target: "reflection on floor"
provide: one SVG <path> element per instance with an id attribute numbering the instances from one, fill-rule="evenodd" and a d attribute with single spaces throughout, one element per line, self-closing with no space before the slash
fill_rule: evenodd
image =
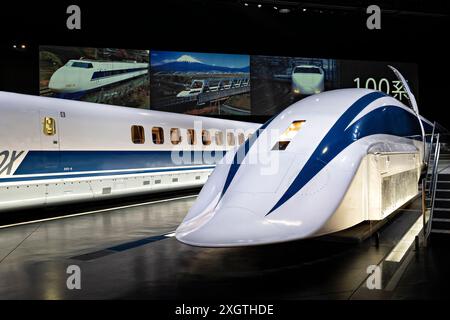
<path id="1" fill-rule="evenodd" d="M 416 251 L 412 249 L 406 252 L 400 263 L 393 263 L 385 260 L 406 233 L 420 217 L 420 198 L 411 203 L 379 231 L 379 242 L 372 237 L 360 243 L 333 241 L 333 237 L 246 248 L 201 248 L 188 246 L 177 242 L 172 233 L 195 201 L 195 196 L 181 199 L 131 207 L 62 219 L 0 229 L 0 299 L 151 299 L 194 298 L 307 299 L 376 299 L 449 298 L 446 287 L 450 281 L 448 272 L 450 264 L 446 248 L 433 247 Z M 69 290 L 66 285 L 67 269 L 71 264 L 81 267 L 81 290 Z M 368 267 L 382 266 L 382 290 L 371 290 L 367 289 Z"/>
<path id="2" fill-rule="evenodd" d="M 360 244 L 350 244 L 317 240 L 300 241 L 259 247 L 216 249 L 191 247 L 177 242 L 170 234 L 182 219 L 196 198 L 192 197 L 184 199 L 29 225 L 0 229 L 0 299 L 89 299 L 136 298 L 140 299 L 205 298 L 213 296 L 218 298 L 335 299 L 372 298 L 375 293 L 362 291 L 368 276 L 367 271 L 368 266 L 378 264 L 387 256 L 401 236 L 413 223 L 421 213 L 415 202 L 382 229 L 378 248 L 372 238 Z M 67 266 L 76 264 L 82 269 L 81 290 L 67 290 Z"/>

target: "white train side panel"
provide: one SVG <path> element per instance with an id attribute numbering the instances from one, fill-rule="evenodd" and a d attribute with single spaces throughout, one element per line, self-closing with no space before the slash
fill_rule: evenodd
<path id="1" fill-rule="evenodd" d="M 256 124 L 136 109 L 51 98 L 37 97 L 8 93 L 0 93 L 0 134 L 2 138 L 0 148 L 0 211 L 29 207 L 146 193 L 199 187 L 203 185 L 217 162 L 227 150 L 234 147 L 225 143 L 219 144 L 215 138 L 216 133 L 222 132 L 224 143 L 227 132 L 232 133 L 236 145 L 240 134 L 247 136 L 257 128 Z M 144 132 L 144 143 L 132 143 L 132 126 L 140 126 Z M 153 140 L 153 128 L 162 129 L 162 140 L 157 143 Z M 53 133 L 49 135 L 44 133 L 46 119 L 53 122 Z M 196 144 L 188 144 L 188 133 L 189 129 L 194 129 Z M 172 143 L 173 133 L 171 129 L 176 129 L 181 140 L 177 145 Z M 202 144 L 203 129 L 209 132 L 209 145 Z"/>

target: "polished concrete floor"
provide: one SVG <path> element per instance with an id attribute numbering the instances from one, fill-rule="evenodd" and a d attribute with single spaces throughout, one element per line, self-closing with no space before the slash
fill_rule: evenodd
<path id="1" fill-rule="evenodd" d="M 63 219 L 0 229 L 0 299 L 187 299 L 204 298 L 299 299 L 370 299 L 378 295 L 364 289 L 367 277 L 367 266 L 380 264 L 403 234 L 421 214 L 415 203 L 406 208 L 390 223 L 382 229 L 378 247 L 372 238 L 359 244 L 317 240 L 300 241 L 259 247 L 217 249 L 192 247 L 179 243 L 170 234 L 177 226 L 195 200 L 195 196 L 187 198 Z M 81 267 L 81 290 L 68 290 L 66 284 L 68 275 L 66 271 L 69 264 Z"/>
<path id="2" fill-rule="evenodd" d="M 175 200 L 164 201 L 55 220 L 15 226 L 0 229 L 0 299 L 227 299 L 405 299 L 450 298 L 446 290 L 450 264 L 448 250 L 436 247 L 415 251 L 413 246 L 405 253 L 405 257 L 399 263 L 386 263 L 386 257 L 394 250 L 402 237 L 420 217 L 420 198 L 404 208 L 393 219 L 380 230 L 378 240 L 372 237 L 360 243 L 340 241 L 332 237 L 264 246 L 240 248 L 198 248 L 179 243 L 171 235 L 195 200 L 195 196 L 188 196 Z M 367 268 L 372 265 L 383 265 L 383 288 L 379 290 L 369 290 L 366 285 L 368 277 Z M 75 264 L 81 268 L 81 290 L 69 290 L 66 285 L 67 267 Z"/>

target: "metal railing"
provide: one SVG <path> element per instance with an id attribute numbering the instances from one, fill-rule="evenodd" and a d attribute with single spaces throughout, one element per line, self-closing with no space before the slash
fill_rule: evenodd
<path id="1" fill-rule="evenodd" d="M 438 177 L 438 168 L 440 153 L 440 135 L 436 133 L 436 140 L 434 143 L 434 134 L 432 137 L 429 154 L 427 174 L 422 185 L 422 196 L 423 198 L 422 203 L 422 207 L 424 218 L 424 234 L 425 244 L 431 232 L 432 223 L 435 201 L 437 185 Z M 425 198 L 427 194 L 426 189 L 427 182 L 429 184 L 428 197 L 429 201 L 427 206 L 427 202 Z M 428 221 L 425 226 L 425 217 L 427 208 L 429 210 L 429 214 Z M 434 157 L 432 167 L 431 164 L 431 156 L 433 149 L 433 145 L 435 146 L 434 153 Z M 431 167 L 431 173 L 428 172 Z M 427 179 L 430 174 L 430 180 Z"/>
<path id="2" fill-rule="evenodd" d="M 427 165 L 429 165 L 431 158 L 433 142 L 435 133 L 436 123 L 437 122 L 434 122 L 433 127 L 432 133 L 431 135 L 429 149 L 428 154 Z"/>

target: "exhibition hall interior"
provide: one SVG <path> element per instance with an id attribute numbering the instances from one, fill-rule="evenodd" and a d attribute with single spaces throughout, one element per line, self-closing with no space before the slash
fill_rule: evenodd
<path id="1" fill-rule="evenodd" d="M 282 301 L 315 300 L 431 300 L 450 299 L 450 123 L 448 98 L 449 52 L 447 37 L 450 9 L 447 0 L 386 1 L 344 0 L 301 1 L 253 0 L 245 1 L 169 0 L 121 4 L 103 1 L 4 3 L 0 15 L 0 300 L 129 300 L 180 301 L 164 309 L 167 315 L 214 317 L 226 312 L 236 315 L 280 316 Z M 226 306 L 200 304 L 211 299 L 237 302 Z"/>

